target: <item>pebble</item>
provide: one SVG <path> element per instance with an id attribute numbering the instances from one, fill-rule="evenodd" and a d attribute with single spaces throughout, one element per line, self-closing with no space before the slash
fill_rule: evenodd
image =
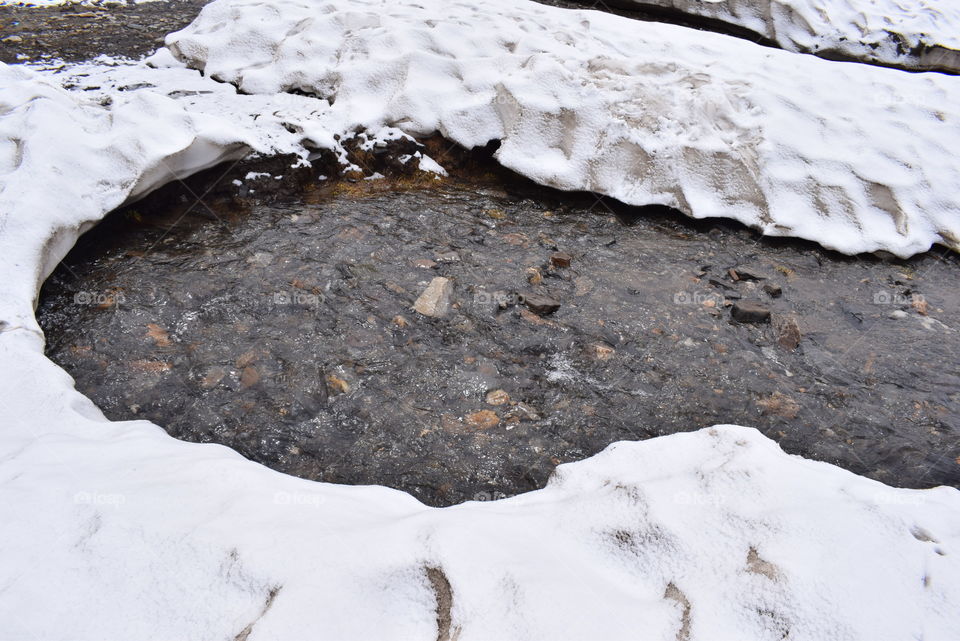
<path id="1" fill-rule="evenodd" d="M 736 321 L 742 323 L 761 323 L 769 321 L 770 315 L 770 310 L 762 305 L 758 303 L 747 301 L 741 301 L 734 304 L 731 309 L 731 317 Z"/>
<path id="2" fill-rule="evenodd" d="M 467 415 L 464 420 L 466 424 L 475 429 L 482 430 L 490 429 L 497 426 L 500 421 L 499 416 L 491 410 L 481 410 Z"/>
<path id="3" fill-rule="evenodd" d="M 768 283 L 763 285 L 763 289 L 767 294 L 773 298 L 779 298 L 782 294 L 782 288 L 778 285 Z"/>
<path id="4" fill-rule="evenodd" d="M 769 279 L 769 275 L 758 268 L 740 266 L 729 270 L 730 275 L 736 280 L 751 280 L 756 281 Z"/>
<path id="5" fill-rule="evenodd" d="M 792 318 L 788 318 L 779 324 L 778 331 L 778 345 L 785 350 L 792 351 L 798 348 L 801 341 L 802 335 L 796 319 Z"/>
<path id="6" fill-rule="evenodd" d="M 557 301 L 548 297 L 535 294 L 524 294 L 523 301 L 529 310 L 539 315 L 549 315 L 557 312 L 562 305 Z"/>
<path id="7" fill-rule="evenodd" d="M 23 42 L 23 38 L 19 36 L 14 35 L 3 38 L 0 42 L 8 44 L 18 44 Z"/>
<path id="8" fill-rule="evenodd" d="M 443 277 L 437 277 L 432 280 L 428 286 L 415 302 L 414 307 L 415 311 L 425 316 L 434 317 L 441 317 L 447 314 L 450 308 L 451 298 L 453 291 L 453 284 L 451 280 Z"/>
<path id="9" fill-rule="evenodd" d="M 573 258 L 571 255 L 565 252 L 557 252 L 551 255 L 550 260 L 552 265 L 559 268 L 567 268 L 571 266 Z"/>
<path id="10" fill-rule="evenodd" d="M 496 389 L 488 392 L 485 399 L 487 404 L 497 406 L 506 404 L 510 401 L 510 397 L 508 393 L 501 389 Z"/>

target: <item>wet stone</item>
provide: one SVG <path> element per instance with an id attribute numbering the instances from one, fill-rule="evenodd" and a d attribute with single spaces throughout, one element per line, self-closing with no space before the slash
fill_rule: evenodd
<path id="1" fill-rule="evenodd" d="M 114 214 L 85 235 L 44 286 L 38 309 L 49 355 L 112 420 L 151 420 L 182 440 L 220 443 L 279 471 L 319 481 L 397 487 L 432 505 L 450 505 L 486 492 L 509 496 L 543 486 L 557 464 L 589 457 L 615 441 L 642 439 L 724 423 L 755 426 L 791 453 L 830 462 L 895 486 L 960 485 L 960 326 L 959 260 L 942 249 L 906 262 L 842 257 L 805 243 L 763 240 L 736 223 L 697 222 L 667 211 L 598 207 L 592 195 L 561 194 L 517 180 L 447 179 L 427 191 L 372 180 L 258 200 L 239 196 L 229 177 L 203 201 L 223 222 L 212 220 L 203 206 L 184 216 L 190 193 L 174 185 Z M 732 296 L 765 296 L 760 282 L 728 279 L 728 265 L 757 265 L 791 284 L 778 299 L 764 299 L 774 322 L 739 324 L 725 320 Z M 925 317 L 904 295 L 896 280 L 925 295 Z M 410 309 L 432 287 L 426 311 L 447 310 L 440 320 Z M 571 268 L 550 267 L 559 246 L 577 259 Z M 530 308 L 516 291 L 550 299 Z M 541 285 L 529 285 L 527 268 L 540 270 Z M 188 186 L 199 195 L 211 186 L 198 178 Z"/>
<path id="2" fill-rule="evenodd" d="M 524 303 L 530 311 L 538 315 L 544 316 L 553 314 L 559 310 L 561 306 L 559 302 L 549 297 L 536 294 L 523 294 L 522 297 Z"/>
<path id="3" fill-rule="evenodd" d="M 762 323 L 767 322 L 770 318 L 770 309 L 758 303 L 749 301 L 742 301 L 734 304 L 731 308 L 731 317 L 736 321 L 740 323 Z"/>
<path id="4" fill-rule="evenodd" d="M 568 268 L 571 266 L 573 258 L 569 253 L 563 252 L 557 252 L 551 255 L 550 259 L 553 266 L 559 268 Z"/>
<path id="5" fill-rule="evenodd" d="M 769 283 L 763 284 L 763 291 L 773 298 L 779 298 L 784 293 L 781 286 Z"/>
<path id="6" fill-rule="evenodd" d="M 450 308 L 453 285 L 448 278 L 438 277 L 433 279 L 425 290 L 418 298 L 414 304 L 414 309 L 421 314 L 425 316 L 436 317 L 441 317 L 447 314 Z"/>

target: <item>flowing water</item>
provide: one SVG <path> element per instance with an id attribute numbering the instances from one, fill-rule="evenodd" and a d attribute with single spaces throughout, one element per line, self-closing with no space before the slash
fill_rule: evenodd
<path id="1" fill-rule="evenodd" d="M 272 468 L 318 481 L 395 486 L 434 506 L 506 496 L 543 486 L 556 464 L 588 457 L 615 441 L 641 439 L 725 422 L 756 426 L 787 450 L 898 486 L 960 485 L 960 337 L 957 257 L 941 250 L 907 261 L 841 256 L 802 242 L 766 240 L 732 222 L 690 221 L 669 210 L 626 208 L 587 194 L 562 194 L 498 174 L 483 180 L 452 179 L 425 186 L 386 180 L 287 190 L 275 196 L 269 175 L 236 188 L 227 177 L 209 173 L 187 186 L 174 186 L 112 216 L 86 236 L 45 285 L 38 311 L 51 358 L 65 368 L 111 420 L 150 419 L 181 440 L 222 443 Z M 434 278 L 447 278 L 452 289 L 447 315 L 429 318 L 412 307 Z M 769 309 L 770 319 L 741 323 L 730 316 L 733 304 Z"/>

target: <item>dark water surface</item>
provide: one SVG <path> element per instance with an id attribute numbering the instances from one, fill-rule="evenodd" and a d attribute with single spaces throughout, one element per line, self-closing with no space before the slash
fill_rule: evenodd
<path id="1" fill-rule="evenodd" d="M 727 422 L 756 426 L 790 452 L 831 463 L 896 486 L 960 485 L 960 343 L 957 257 L 941 249 L 910 261 L 843 257 L 800 242 L 764 240 L 737 224 L 689 221 L 667 211 L 619 208 L 588 195 L 569 195 L 521 184 L 451 180 L 429 189 L 362 183 L 261 201 L 244 186 L 195 206 L 189 192 L 164 191 L 114 216 L 86 236 L 44 287 L 39 312 L 51 356 L 112 419 L 149 418 L 182 440 L 223 443 L 270 467 L 314 480 L 394 486 L 436 506 L 541 488 L 556 464 L 588 457 L 616 440 L 645 438 Z M 442 318 L 424 317 L 411 306 L 437 276 L 452 281 L 451 308 Z M 731 319 L 731 304 L 753 302 L 772 312 L 766 322 L 744 324 Z M 561 307 L 548 315 L 538 297 L 553 299 Z M 268 177 L 254 186 L 269 191 Z"/>

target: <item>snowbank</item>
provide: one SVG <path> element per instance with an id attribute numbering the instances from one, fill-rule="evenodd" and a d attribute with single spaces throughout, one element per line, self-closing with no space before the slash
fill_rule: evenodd
<path id="1" fill-rule="evenodd" d="M 676 10 L 698 18 L 706 18 L 746 29 L 773 41 L 786 50 L 915 70 L 939 70 L 960 74 L 960 7 L 952 0 L 828 0 L 614 0 L 609 4 L 631 8 Z"/>
<path id="2" fill-rule="evenodd" d="M 40 283 L 83 230 L 115 207 L 163 182 L 245 153 L 337 148 L 334 134 L 363 127 L 384 136 L 439 130 L 466 145 L 502 137 L 501 161 L 547 183 L 597 189 L 628 200 L 683 199 L 695 214 L 746 212 L 774 232 L 803 233 L 852 249 L 882 247 L 912 252 L 952 229 L 955 204 L 945 184 L 957 172 L 946 150 L 957 138 L 953 87 L 934 77 L 897 76 L 912 102 L 895 102 L 893 73 L 762 53 L 707 36 L 693 45 L 683 31 L 657 26 L 639 38 L 614 18 L 499 2 L 481 9 L 424 2 L 439 22 L 411 4 L 328 3 L 329 14 L 312 5 L 248 5 L 231 25 L 234 5 L 218 4 L 170 44 L 182 55 L 260 95 L 242 95 L 158 55 L 159 69 L 106 63 L 44 76 L 0 64 L 0 542 L 0 639 L 90 639 L 473 639 L 957 639 L 960 635 L 960 491 L 894 489 L 830 466 L 789 456 L 753 429 L 727 426 L 612 447 L 587 461 L 561 467 L 547 489 L 493 503 L 431 509 L 392 489 L 311 483 L 273 472 L 222 447 L 178 442 L 147 422 L 110 423 L 42 353 L 43 338 L 31 313 Z M 870 181 L 894 193 L 903 231 L 863 196 Z M 268 92 L 297 86 L 323 93 L 324 99 Z M 255 47 L 255 60 L 236 58 L 241 40 Z M 811 69 L 823 74 L 825 85 L 797 82 Z M 73 93 L 54 85 L 68 75 L 81 85 Z M 823 216 L 809 206 L 813 192 L 824 201 Z M 887 103 L 867 105 L 856 92 Z M 296 62 L 298 49 L 316 62 Z"/>
<path id="3" fill-rule="evenodd" d="M 416 0 L 216 0 L 185 30 L 168 36 L 169 52 L 206 74 L 258 95 L 299 89 L 329 100 L 345 127 L 372 128 L 394 125 L 413 135 L 439 131 L 467 148 L 500 139 L 499 162 L 541 183 L 564 189 L 596 191 L 632 204 L 666 204 L 695 217 L 730 217 L 776 236 L 798 236 L 846 253 L 886 250 L 905 257 L 940 243 L 960 249 L 960 163 L 954 150 L 960 147 L 960 85 L 956 78 L 832 62 L 761 47 L 742 40 L 656 23 L 641 23 L 598 12 L 580 12 L 506 0 L 489 0 L 482 10 L 465 1 Z"/>

